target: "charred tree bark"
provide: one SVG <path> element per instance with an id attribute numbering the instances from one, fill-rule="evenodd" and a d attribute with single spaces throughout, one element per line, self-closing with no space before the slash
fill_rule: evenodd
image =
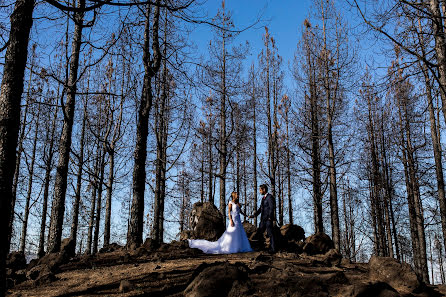
<path id="1" fill-rule="evenodd" d="M 257 174 L 257 142 L 256 111 L 256 107 L 255 84 L 255 80 L 254 65 L 252 65 L 251 70 L 252 90 L 252 94 L 251 98 L 253 106 L 252 105 L 253 111 L 253 199 L 254 197 L 253 202 L 254 205 L 253 210 L 257 210 L 258 205 L 257 194 L 258 189 Z M 257 216 L 255 216 L 254 219 L 254 226 L 258 227 L 257 226 Z"/>
<path id="2" fill-rule="evenodd" d="M 8 229 L 8 253 L 11 240 L 13 229 L 12 231 L 13 226 L 14 216 L 15 216 L 14 212 L 16 200 L 17 190 L 19 177 L 20 175 L 20 171 L 21 155 L 23 151 L 23 145 L 24 139 L 26 134 L 25 131 L 27 124 L 28 109 L 31 104 L 31 94 L 30 96 L 32 81 L 34 65 L 34 58 L 35 44 L 32 49 L 33 52 L 32 57 L 28 82 L 27 91 L 27 96 L 22 122 L 18 144 L 17 155 L 16 160 L 14 177 L 12 189 L 11 215 Z"/>
<path id="3" fill-rule="evenodd" d="M 32 17 L 34 6 L 34 0 L 17 0 L 13 11 L 10 18 L 11 29 L 9 35 L 9 43 L 6 52 L 1 85 L 0 102 L 0 198 L 0 210 L 1 226 L 9 226 L 11 215 L 11 204 L 13 199 L 12 190 L 14 171 L 10 168 L 15 168 L 16 158 L 16 152 L 20 122 L 20 111 L 21 97 L 23 90 L 23 81 L 27 58 L 27 54 L 30 30 L 33 22 Z M 1 232 L 0 245 L 0 295 L 3 295 L 6 290 L 5 276 L 6 258 L 9 248 L 9 237 L 8 232 Z"/>
<path id="4" fill-rule="evenodd" d="M 100 151 L 99 172 L 99 176 L 97 186 L 97 201 L 95 221 L 94 234 L 92 252 L 94 254 L 96 254 L 98 250 L 99 232 L 102 207 L 102 198 L 104 178 L 105 162 L 105 149 L 101 148 Z"/>
<path id="5" fill-rule="evenodd" d="M 144 199 L 146 172 L 145 169 L 147 153 L 148 120 L 153 98 L 151 81 L 160 68 L 161 56 L 159 42 L 159 19 L 160 13 L 159 8 L 160 0 L 157 0 L 153 17 L 153 27 L 150 28 L 151 5 L 147 5 L 144 35 L 144 50 L 143 54 L 144 74 L 142 93 L 138 112 L 137 129 L 137 134 L 134 155 L 133 184 L 133 194 L 130 218 L 127 237 L 127 248 L 133 248 L 142 245 L 144 204 Z M 151 28 L 153 33 L 152 50 L 153 48 L 153 59 L 150 59 L 150 34 Z"/>
<path id="6" fill-rule="evenodd" d="M 53 166 L 54 147 L 56 126 L 58 116 L 58 112 L 57 107 L 54 112 L 53 122 L 52 123 L 51 132 L 47 134 L 45 145 L 49 144 L 48 152 L 46 156 L 45 163 L 45 170 L 44 187 L 42 207 L 42 212 L 40 230 L 39 242 L 38 253 L 37 253 L 39 258 L 43 257 L 45 253 L 44 248 L 45 235 L 47 214 L 49 191 L 51 177 L 51 173 Z M 46 146 L 45 149 L 46 152 Z"/>
<path id="7" fill-rule="evenodd" d="M 433 103 L 431 79 L 426 64 L 419 62 L 419 66 L 422 70 L 425 82 L 426 96 L 428 109 L 429 111 L 430 127 L 435 163 L 438 197 L 439 204 L 443 238 L 443 244 L 446 249 L 446 201 L 445 186 L 442 161 L 442 151 L 440 139 L 440 132 L 437 125 L 437 120 Z M 423 36 L 418 32 L 420 48 L 423 56 L 426 56 Z M 444 35 L 436 37 L 445 42 Z M 418 19 L 419 28 L 421 32 L 421 21 Z M 444 104 L 443 100 L 443 110 L 445 110 Z M 441 19 L 437 20 L 442 23 Z M 444 56 L 441 58 L 445 59 Z M 435 1 L 431 1 L 431 3 Z M 444 60 L 445 64 L 446 60 Z"/>
<path id="8" fill-rule="evenodd" d="M 114 178 L 114 163 L 115 159 L 114 148 L 113 148 L 109 150 L 109 172 L 107 185 L 106 202 L 105 218 L 104 229 L 104 246 L 106 246 L 110 244 L 111 216 L 111 211 L 112 197 Z"/>
<path id="9" fill-rule="evenodd" d="M 440 92 L 442 104 L 442 110 L 446 122 L 446 44 L 444 24 L 444 15 L 442 15 L 440 8 L 440 1 L 436 0 L 429 0 L 429 6 L 431 14 L 433 34 L 434 35 L 435 45 L 436 58 L 438 65 L 439 82 L 440 88 Z"/>
<path id="10" fill-rule="evenodd" d="M 228 159 L 227 144 L 228 139 L 226 129 L 226 103 L 227 99 L 226 88 L 226 58 L 225 37 L 223 37 L 222 50 L 223 55 L 222 62 L 221 83 L 222 85 L 220 103 L 220 133 L 219 166 L 219 175 L 218 173 L 219 181 L 220 207 L 219 206 L 223 219 L 225 227 L 226 225 L 226 203 L 225 199 L 226 193 L 226 175 Z"/>
<path id="11" fill-rule="evenodd" d="M 81 197 L 82 176 L 83 172 L 84 160 L 84 154 L 85 134 L 87 118 L 86 106 L 84 106 L 82 125 L 81 131 L 80 142 L 80 148 L 78 162 L 78 170 L 76 178 L 76 187 L 74 200 L 73 205 L 72 225 L 71 226 L 70 237 L 73 242 L 76 248 L 79 216 L 79 208 Z"/>
<path id="12" fill-rule="evenodd" d="M 82 10 L 85 6 L 85 0 L 79 0 L 78 6 L 81 10 L 75 13 L 74 19 L 75 23 L 74 34 L 72 44 L 72 49 L 70 61 L 70 67 L 67 88 L 67 100 L 63 108 L 64 118 L 62 132 L 59 145 L 59 157 L 56 174 L 50 224 L 48 249 L 47 253 L 58 252 L 60 248 L 62 232 L 63 221 L 65 209 L 65 203 L 67 184 L 68 168 L 72 139 L 72 133 L 77 85 L 80 50 L 82 42 L 82 35 L 84 16 Z"/>
<path id="13" fill-rule="evenodd" d="M 96 159 L 94 165 L 94 172 L 91 178 L 90 186 L 92 187 L 91 205 L 90 210 L 88 230 L 87 241 L 86 253 L 87 255 L 91 254 L 92 250 L 93 238 L 93 230 L 95 223 L 95 213 L 97 194 L 99 174 L 100 168 L 99 170 L 100 164 L 100 145 L 98 142 L 97 148 Z"/>
<path id="14" fill-rule="evenodd" d="M 166 189 L 166 185 L 167 150 L 168 122 L 168 114 L 169 86 L 168 73 L 166 61 L 167 60 L 163 59 L 163 72 L 160 84 L 161 94 L 157 99 L 156 103 L 155 120 L 156 150 L 157 149 L 156 167 L 155 171 L 156 177 L 154 209 L 154 213 L 153 236 L 154 240 L 157 244 L 161 244 L 163 241 L 164 206 Z M 166 56 L 165 51 L 163 56 Z"/>
<path id="15" fill-rule="evenodd" d="M 40 103 L 36 103 L 38 104 L 35 126 L 35 131 L 34 135 L 33 142 L 31 157 L 31 163 L 29 167 L 29 175 L 26 199 L 24 213 L 21 236 L 20 245 L 20 250 L 23 254 L 25 251 L 28 222 L 30 209 L 30 204 L 31 200 L 33 183 L 34 177 L 34 171 L 36 155 L 37 147 L 37 143 L 40 121 Z"/>

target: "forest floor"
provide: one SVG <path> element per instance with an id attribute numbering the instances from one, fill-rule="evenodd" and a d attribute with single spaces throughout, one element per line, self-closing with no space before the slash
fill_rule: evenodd
<path id="1" fill-rule="evenodd" d="M 258 252 L 224 255 L 206 255 L 195 249 L 172 247 L 166 247 L 153 252 L 142 249 L 131 251 L 120 250 L 100 253 L 90 256 L 79 256 L 62 265 L 50 280 L 39 282 L 35 280 L 27 280 L 16 285 L 8 291 L 8 296 L 191 296 L 446 296 L 446 286 L 429 286 L 411 283 L 404 274 L 393 270 L 400 275 L 400 279 L 385 274 L 377 276 L 370 272 L 370 265 L 366 263 L 350 263 L 346 260 L 332 262 L 329 257 L 322 255 L 311 256 L 286 252 L 281 252 L 271 255 L 264 252 Z"/>

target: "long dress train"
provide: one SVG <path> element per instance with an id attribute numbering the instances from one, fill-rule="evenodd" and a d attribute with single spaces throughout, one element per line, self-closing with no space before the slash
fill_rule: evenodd
<path id="1" fill-rule="evenodd" d="M 230 204 L 232 204 L 231 213 L 233 220 L 235 226 L 231 227 L 229 222 L 227 229 L 220 238 L 216 241 L 211 241 L 199 239 L 195 240 L 188 240 L 190 248 L 197 248 L 208 254 L 227 254 L 234 253 L 249 252 L 253 251 L 251 247 L 245 231 L 241 222 L 240 214 L 240 210 L 239 206 L 231 201 Z"/>

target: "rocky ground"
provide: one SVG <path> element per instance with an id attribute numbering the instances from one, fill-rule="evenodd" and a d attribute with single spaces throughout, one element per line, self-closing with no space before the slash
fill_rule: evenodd
<path id="1" fill-rule="evenodd" d="M 374 257 L 369 263 L 350 263 L 340 258 L 335 251 L 331 250 L 324 254 L 311 255 L 288 252 L 279 252 L 273 255 L 264 252 L 224 255 L 206 255 L 197 250 L 188 248 L 184 242 L 175 242 L 155 250 L 144 247 L 130 251 L 115 246 L 116 250 L 111 248 L 93 256 L 81 256 L 72 258 L 57 268 L 51 268 L 46 264 L 32 263 L 26 268 L 15 271 L 15 277 L 9 280 L 15 283 L 8 292 L 9 296 L 198 296 L 446 296 L 446 286 L 427 286 L 419 282 L 409 265 L 398 263 L 395 259 Z"/>
<path id="2" fill-rule="evenodd" d="M 375 296 L 387 297 L 400 296 L 433 296 L 446 296 L 446 286 L 430 286 L 421 283 L 409 264 L 399 262 L 392 258 L 372 257 L 369 263 L 351 263 L 341 257 L 334 247 L 332 240 L 325 234 L 321 233 L 306 237 L 303 229 L 295 225 L 286 225 L 276 229 L 276 242 L 281 247 L 278 253 L 271 255 L 265 251 L 268 247 L 268 238 L 259 238 L 254 225 L 243 223 L 252 247 L 258 252 L 224 255 L 207 255 L 196 249 L 189 249 L 186 238 L 202 238 L 214 240 L 220 237 L 224 229 L 223 220 L 217 208 L 209 203 L 196 203 L 190 217 L 190 230 L 181 234 L 181 241 L 157 246 L 151 239 L 147 239 L 142 246 L 125 248 L 113 243 L 94 255 L 74 255 L 74 242 L 69 239 L 63 240 L 60 252 L 46 255 L 39 259 L 26 263 L 24 255 L 16 252 L 9 255 L 7 263 L 7 278 L 9 289 L 7 295 L 12 296 L 188 296 L 295 296 L 354 296 L 358 297 Z"/>

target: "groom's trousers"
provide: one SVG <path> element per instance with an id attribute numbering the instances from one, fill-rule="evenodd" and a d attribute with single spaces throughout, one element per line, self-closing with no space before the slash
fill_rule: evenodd
<path id="1" fill-rule="evenodd" d="M 269 220 L 265 221 L 267 222 L 261 222 L 257 231 L 257 236 L 261 236 L 262 237 L 264 232 L 266 231 L 268 236 L 270 240 L 270 250 L 273 252 L 277 251 L 276 250 L 275 239 L 273 227 L 273 222 L 272 222 Z"/>

